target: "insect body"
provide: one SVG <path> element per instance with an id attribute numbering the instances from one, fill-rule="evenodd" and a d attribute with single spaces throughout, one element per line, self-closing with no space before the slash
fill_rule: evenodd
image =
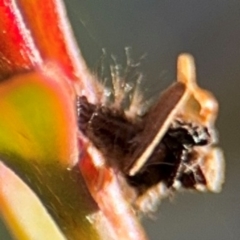
<path id="1" fill-rule="evenodd" d="M 145 114 L 134 119 L 128 117 L 123 109 L 119 109 L 113 106 L 89 103 L 85 96 L 78 96 L 77 101 L 78 125 L 80 130 L 106 158 L 106 164 L 113 168 L 118 172 L 123 175 L 129 186 L 135 190 L 137 198 L 141 199 L 160 184 L 164 184 L 167 190 L 175 190 L 181 188 L 218 191 L 222 183 L 223 160 L 220 150 L 214 146 L 216 141 L 215 138 L 213 122 L 211 119 L 215 119 L 214 112 L 207 111 L 208 117 L 201 116 L 200 111 L 210 106 L 190 98 L 199 98 L 201 91 L 207 96 L 203 89 L 198 90 L 196 95 L 194 88 L 184 78 L 180 76 L 180 80 L 173 84 L 166 90 L 161 95 L 158 100 Z M 198 113 L 194 113 L 194 109 L 191 109 L 191 104 L 200 105 Z M 145 210 L 140 201 L 138 208 L 144 212 Z M 214 101 L 210 94 L 206 102 Z M 186 71 L 191 76 L 192 72 Z M 156 199 L 161 198 L 161 196 L 156 196 Z"/>

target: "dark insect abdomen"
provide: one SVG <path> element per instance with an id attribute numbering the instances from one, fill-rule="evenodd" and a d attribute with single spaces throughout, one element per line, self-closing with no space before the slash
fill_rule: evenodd
<path id="1" fill-rule="evenodd" d="M 185 168 L 191 165 L 195 158 L 194 153 L 194 147 L 208 144 L 210 137 L 206 128 L 199 126 L 194 126 L 190 123 L 185 123 L 175 119 L 163 137 L 154 149 L 150 156 L 142 167 L 134 176 L 130 176 L 127 169 L 136 151 L 140 152 L 144 150 L 146 143 L 142 138 L 145 126 L 150 124 L 145 121 L 149 118 L 143 117 L 136 122 L 132 122 L 127 119 L 123 111 L 115 110 L 105 106 L 91 104 L 87 101 L 86 97 L 82 96 L 77 98 L 77 104 L 78 122 L 79 130 L 88 137 L 97 148 L 105 155 L 107 162 L 110 166 L 115 167 L 124 174 L 128 183 L 137 190 L 139 194 L 143 194 L 148 188 L 157 184 L 161 181 L 166 183 L 167 187 L 171 187 L 175 180 L 179 180 L 185 188 L 194 188 L 195 184 L 206 182 L 200 168 L 196 168 L 194 172 L 188 171 Z"/>
<path id="2" fill-rule="evenodd" d="M 112 109 L 102 106 L 98 106 L 91 104 L 87 101 L 86 97 L 82 96 L 77 98 L 78 124 L 79 128 L 94 144 L 101 152 L 103 152 L 107 159 L 110 164 L 114 164 L 114 162 L 118 161 L 117 166 L 123 166 L 120 159 L 122 159 L 129 155 L 131 148 L 132 144 L 132 140 L 141 130 L 141 124 L 133 123 L 127 120 L 123 112 L 117 111 L 113 111 Z"/>

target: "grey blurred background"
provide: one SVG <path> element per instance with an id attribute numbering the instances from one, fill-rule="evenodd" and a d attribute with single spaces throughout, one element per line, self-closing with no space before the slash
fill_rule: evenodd
<path id="1" fill-rule="evenodd" d="M 196 194 L 187 193 L 179 194 L 171 201 L 165 200 L 161 205 L 155 220 L 145 220 L 144 224 L 150 239 L 155 240 L 236 240 L 240 239 L 240 93 L 240 1 L 234 0 L 121 0 L 66 0 L 67 9 L 76 36 L 83 55 L 91 69 L 95 72 L 102 55 L 102 48 L 106 49 L 107 55 L 113 54 L 118 57 L 120 63 L 126 63 L 124 48 L 128 46 L 132 47 L 132 58 L 137 61 L 142 55 L 146 55 L 140 68 L 145 77 L 144 83 L 144 90 L 148 96 L 155 95 L 175 80 L 176 67 L 176 58 L 180 52 L 189 52 L 194 55 L 197 63 L 197 71 L 199 84 L 213 92 L 220 102 L 220 114 L 217 124 L 220 134 L 220 143 L 225 152 L 226 162 L 226 182 L 221 194 Z"/>
<path id="2" fill-rule="evenodd" d="M 120 63 L 126 63 L 124 48 L 128 46 L 132 47 L 132 56 L 137 62 L 141 56 L 146 55 L 140 68 L 145 77 L 144 84 L 144 90 L 148 96 L 155 96 L 175 79 L 176 67 L 176 59 L 179 53 L 188 52 L 194 55 L 197 65 L 198 82 L 203 87 L 212 91 L 220 102 L 220 114 L 217 124 L 220 134 L 220 143 L 225 152 L 226 164 L 226 181 L 223 190 L 220 194 L 207 194 L 189 193 L 177 194 L 173 201 L 164 200 L 156 216 L 156 220 L 143 220 L 150 240 L 240 240 L 240 126 L 240 0 L 234 0 L 103 0 L 65 0 L 70 20 L 83 55 L 92 71 L 96 71 L 102 55 L 102 48 L 105 48 L 108 55 L 113 54 L 118 57 Z"/>

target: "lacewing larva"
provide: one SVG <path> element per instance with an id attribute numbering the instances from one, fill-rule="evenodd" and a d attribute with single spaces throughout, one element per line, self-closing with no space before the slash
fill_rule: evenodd
<path id="1" fill-rule="evenodd" d="M 220 191 L 224 178 L 224 160 L 222 152 L 216 145 L 217 141 L 216 132 L 214 125 L 218 110 L 218 103 L 211 93 L 198 87 L 196 81 L 194 60 L 189 54 L 181 54 L 178 60 L 178 72 L 177 81 L 164 91 L 154 105 L 151 106 L 145 114 L 137 116 L 133 118 L 128 115 L 124 109 L 120 107 L 116 107 L 116 104 L 94 104 L 89 102 L 86 96 L 78 96 L 77 101 L 78 125 L 79 129 L 103 155 L 106 160 L 106 164 L 113 168 L 126 181 L 126 186 L 134 191 L 134 196 L 131 200 L 136 208 L 142 212 L 147 213 L 155 210 L 156 207 L 162 198 L 167 196 L 173 191 L 181 189 L 193 189 L 201 191 L 208 190 L 215 192 Z"/>

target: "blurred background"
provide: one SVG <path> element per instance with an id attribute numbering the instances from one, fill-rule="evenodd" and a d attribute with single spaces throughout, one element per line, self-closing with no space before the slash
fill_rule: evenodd
<path id="1" fill-rule="evenodd" d="M 132 57 L 136 62 L 143 56 L 139 70 L 144 74 L 143 89 L 147 99 L 157 95 L 167 86 L 175 80 L 176 72 L 176 57 L 183 52 L 188 52 L 194 55 L 197 65 L 198 82 L 203 87 L 213 92 L 219 101 L 220 105 L 220 113 L 217 124 L 220 135 L 220 145 L 224 149 L 226 161 L 226 181 L 220 194 L 183 193 L 177 195 L 171 200 L 163 200 L 155 219 L 145 219 L 144 224 L 150 240 L 184 240 L 188 239 L 201 240 L 240 240 L 240 189 L 239 185 L 240 179 L 240 103 L 240 1 L 236 0 L 113 0 L 65 0 L 69 17 L 82 53 L 92 71 L 96 73 L 103 55 L 102 49 L 106 50 L 108 57 L 112 54 L 117 57 L 119 63 L 126 64 L 125 47 L 131 47 Z"/>
<path id="2" fill-rule="evenodd" d="M 226 182 L 220 194 L 182 193 L 175 196 L 173 200 L 164 200 L 160 207 L 155 220 L 143 220 L 150 240 L 184 240 L 188 239 L 201 240 L 236 240 L 240 239 L 240 129 L 240 1 L 234 0 L 144 0 L 100 0 L 96 1 L 78 0 L 66 0 L 67 10 L 78 42 L 83 55 L 92 71 L 97 71 L 102 55 L 102 48 L 106 50 L 108 57 L 112 54 L 117 57 L 119 63 L 126 64 L 125 47 L 131 47 L 132 58 L 136 61 L 145 56 L 141 62 L 140 71 L 144 74 L 143 88 L 147 99 L 158 94 L 175 79 L 176 69 L 176 59 L 179 53 L 188 52 L 195 56 L 197 67 L 198 81 L 201 86 L 213 92 L 219 101 L 220 105 L 220 113 L 217 124 L 220 134 L 220 145 L 224 149 L 226 161 Z"/>

